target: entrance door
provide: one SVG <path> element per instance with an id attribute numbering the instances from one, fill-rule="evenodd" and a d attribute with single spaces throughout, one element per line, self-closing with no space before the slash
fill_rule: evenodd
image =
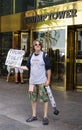
<path id="1" fill-rule="evenodd" d="M 81 29 L 77 29 L 75 35 L 75 42 L 76 40 L 75 45 L 75 75 L 74 73 L 75 77 L 74 81 L 75 83 L 75 88 L 78 89 L 82 90 L 82 27 Z"/>
<path id="2" fill-rule="evenodd" d="M 67 53 L 67 69 L 66 84 L 66 89 L 69 90 L 82 90 L 82 28 L 78 27 L 80 28 L 73 26 L 75 27 L 69 27 L 68 30 L 68 38 Z"/>
<path id="3" fill-rule="evenodd" d="M 58 29 L 56 30 L 51 28 L 51 29 L 48 30 L 44 29 L 37 31 L 39 30 L 32 30 L 32 40 L 37 39 L 38 39 L 42 42 L 43 46 L 43 48 L 42 49 L 48 53 L 50 58 L 52 67 L 51 66 L 52 70 L 52 76 L 51 80 L 53 85 L 52 84 L 53 89 L 55 88 L 64 90 L 65 88 L 65 29 Z"/>

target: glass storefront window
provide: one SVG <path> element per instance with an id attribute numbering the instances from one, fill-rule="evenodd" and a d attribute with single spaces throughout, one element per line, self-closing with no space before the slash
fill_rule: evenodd
<path id="1" fill-rule="evenodd" d="M 0 0 L 0 16 L 11 14 L 12 14 L 12 0 Z"/>
<path id="2" fill-rule="evenodd" d="M 76 82 L 78 86 L 82 86 L 82 63 L 77 63 L 76 66 L 76 75 L 77 73 L 76 78 Z"/>
<path id="3" fill-rule="evenodd" d="M 65 3 L 79 1 L 77 0 L 46 0 L 48 1 L 44 0 L 0 0 L 0 16 L 11 14 L 16 13 L 25 12 L 23 11 L 33 10 L 37 8 L 42 8 L 51 6 L 60 4 L 64 4 Z"/>
<path id="4" fill-rule="evenodd" d="M 12 33 L 11 32 L 9 33 L 0 33 L 0 39 L 1 37 L 0 44 L 0 75 L 6 76 L 5 75 L 7 74 L 7 70 L 5 64 L 6 57 L 8 52 L 11 47 L 12 49 Z"/>
<path id="5" fill-rule="evenodd" d="M 18 13 L 23 12 L 29 10 L 34 10 L 36 7 L 36 0 L 0 0 L 0 16 L 7 15 L 15 13 Z"/>
<path id="6" fill-rule="evenodd" d="M 82 59 L 82 31 L 78 31 L 78 39 L 76 52 L 76 58 L 78 59 Z"/>
<path id="7" fill-rule="evenodd" d="M 67 63 L 67 68 L 70 68 L 68 69 L 67 70 L 67 79 L 68 89 L 76 89 L 74 88 L 78 89 L 82 89 L 82 27 L 80 28 L 77 27 L 79 26 L 74 26 L 74 28 L 71 28 L 71 25 L 68 29 L 68 42 L 67 51 L 68 49 L 67 58 L 68 58 Z"/>
<path id="8" fill-rule="evenodd" d="M 78 39 L 77 40 L 78 42 L 76 44 L 76 82 L 77 86 L 82 86 L 82 30 L 79 30 L 77 34 Z"/>
<path id="9" fill-rule="evenodd" d="M 47 52 L 49 55 L 51 61 L 52 69 L 52 81 L 55 85 L 60 86 L 64 86 L 64 80 L 65 68 L 65 64 L 64 66 L 65 62 L 65 30 L 63 29 L 58 30 L 44 31 L 37 32 L 33 32 L 33 39 L 38 39 L 42 42 L 43 46 L 43 50 Z"/>
<path id="10" fill-rule="evenodd" d="M 14 10 L 15 13 L 22 12 L 29 10 L 31 10 L 35 9 L 36 5 L 36 0 L 14 0 L 15 2 L 15 12 Z"/>
<path id="11" fill-rule="evenodd" d="M 40 8 L 47 7 L 60 4 L 64 4 L 65 3 L 77 1 L 78 0 L 46 0 L 48 1 L 42 0 L 36 0 L 38 1 L 37 4 L 37 8 Z"/>

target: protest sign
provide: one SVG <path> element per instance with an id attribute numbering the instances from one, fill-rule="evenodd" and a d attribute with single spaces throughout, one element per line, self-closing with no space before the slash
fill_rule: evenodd
<path id="1" fill-rule="evenodd" d="M 20 67 L 23 59 L 23 57 L 25 53 L 25 51 L 23 50 L 10 49 L 8 52 L 7 57 L 5 63 L 5 65 L 17 67 Z"/>

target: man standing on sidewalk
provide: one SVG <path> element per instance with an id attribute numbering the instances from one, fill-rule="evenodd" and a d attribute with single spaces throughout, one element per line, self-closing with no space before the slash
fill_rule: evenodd
<path id="1" fill-rule="evenodd" d="M 41 45 L 40 41 L 36 40 L 33 43 L 33 54 L 32 52 L 31 56 L 29 56 L 26 66 L 22 66 L 21 68 L 29 70 L 27 69 L 30 69 L 30 71 L 29 86 L 30 98 L 32 102 L 32 116 L 27 119 L 26 122 L 31 122 L 37 120 L 36 107 L 38 95 L 39 95 L 41 101 L 44 102 L 44 109 L 43 122 L 42 120 L 43 125 L 48 125 L 49 121 L 47 116 L 48 110 L 48 96 L 47 92 L 45 88 L 46 87 L 50 84 L 51 72 L 51 67 L 50 60 L 47 54 L 47 53 L 43 52 L 42 49 L 42 43 Z M 43 56 L 44 54 L 45 53 L 45 62 Z"/>

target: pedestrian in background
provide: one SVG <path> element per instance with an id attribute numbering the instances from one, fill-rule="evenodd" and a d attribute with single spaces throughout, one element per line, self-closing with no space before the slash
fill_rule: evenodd
<path id="1" fill-rule="evenodd" d="M 24 82 L 23 77 L 23 71 L 24 73 L 23 69 L 15 68 L 15 83 L 19 83 L 19 77 L 20 79 L 21 84 L 25 83 Z"/>
<path id="2" fill-rule="evenodd" d="M 9 66 L 7 66 L 7 70 L 8 72 L 6 81 L 9 82 L 10 76 L 12 74 L 14 74 L 14 68 Z"/>

